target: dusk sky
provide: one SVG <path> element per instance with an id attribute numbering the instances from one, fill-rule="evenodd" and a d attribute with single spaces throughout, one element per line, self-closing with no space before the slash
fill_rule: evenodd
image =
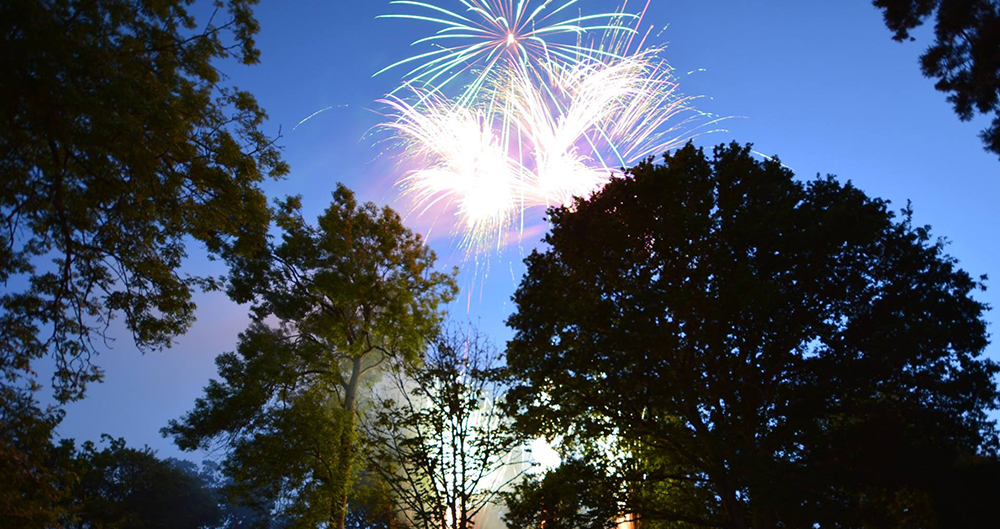
<path id="1" fill-rule="evenodd" d="M 870 0 L 839 1 L 652 0 L 643 25 L 670 26 L 652 43 L 667 45 L 663 56 L 672 64 L 685 94 L 705 96 L 695 103 L 700 110 L 731 118 L 719 125 L 726 130 L 699 137 L 695 143 L 706 147 L 725 142 L 753 143 L 756 151 L 776 155 L 804 181 L 826 173 L 850 181 L 871 196 L 890 199 L 896 211 L 912 200 L 916 222 L 933 226 L 933 234 L 951 240 L 948 250 L 972 276 L 990 275 L 989 292 L 976 294 L 982 300 L 1000 307 L 1000 236 L 996 233 L 1000 223 L 1000 160 L 983 150 L 977 134 L 986 120 L 961 123 L 944 97 L 919 70 L 916 57 L 930 43 L 929 27 L 916 32 L 917 42 L 895 43 Z M 376 15 L 399 11 L 386 0 L 263 0 L 257 10 L 261 63 L 252 67 L 220 64 L 232 83 L 253 93 L 270 114 L 269 132 L 279 132 L 291 173 L 285 180 L 266 185 L 270 198 L 301 193 L 307 217 L 314 218 L 327 204 L 338 180 L 356 191 L 361 199 L 391 205 L 405 215 L 410 210 L 394 185 L 403 172 L 376 144 L 382 108 L 375 101 L 398 85 L 400 72 L 371 77 L 373 73 L 413 52 L 408 44 L 432 30 L 416 21 L 376 19 Z M 106 382 L 89 387 L 87 399 L 67 405 L 67 418 L 58 430 L 63 437 L 95 440 L 103 433 L 125 437 L 132 446 L 150 445 L 161 455 L 200 459 L 204 454 L 181 454 L 158 430 L 190 409 L 210 377 L 215 376 L 214 356 L 231 349 L 248 320 L 245 307 L 235 305 L 222 294 L 199 295 L 198 321 L 170 350 L 140 356 L 124 329 L 116 329 L 117 342 L 96 360 L 106 371 Z M 519 260 L 539 242 L 531 237 L 491 261 L 488 273 L 475 273 L 444 228 L 436 228 L 429 239 L 442 267 L 462 266 L 461 294 L 450 310 L 453 321 L 474 321 L 501 346 L 510 335 L 503 322 L 511 310 L 510 298 L 524 268 Z M 188 271 L 224 273 L 223 266 L 192 254 Z M 620 4 L 614 0 L 582 0 L 579 4 L 584 11 L 610 11 Z M 414 229 L 426 229 L 426 220 L 406 216 Z M 996 311 L 987 315 L 994 335 L 1000 319 Z M 1000 361 L 1000 345 L 987 349 L 990 356 Z M 294 128 L 302 119 L 326 107 L 331 108 Z M 643 1 L 631 0 L 628 10 L 641 10 Z M 537 223 L 543 212 L 532 211 Z"/>

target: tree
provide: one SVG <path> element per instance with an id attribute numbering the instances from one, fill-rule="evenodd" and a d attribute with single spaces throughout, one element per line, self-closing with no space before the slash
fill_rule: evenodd
<path id="1" fill-rule="evenodd" d="M 190 473 L 172 461 L 158 459 L 148 447 L 140 450 L 127 447 L 124 439 L 113 439 L 106 435 L 101 437 L 109 445 L 100 451 L 90 442 L 85 443 L 77 457 L 80 484 L 73 489 L 72 520 L 64 526 L 79 528 L 195 528 L 216 526 L 221 518 L 214 491 L 199 475 Z"/>
<path id="2" fill-rule="evenodd" d="M 359 465 L 352 487 L 350 505 L 345 518 L 345 529 L 407 529 L 408 527 L 401 522 L 398 511 L 397 502 L 388 485 L 380 477 L 377 473 L 371 471 L 367 465 Z M 366 449 L 364 447 L 360 450 L 364 453 Z M 366 439 L 366 444 L 372 442 Z"/>
<path id="3" fill-rule="evenodd" d="M 214 527 L 229 529 L 282 529 L 290 526 L 290 522 L 276 513 L 278 507 L 265 499 L 256 498 L 247 504 L 239 503 L 236 498 L 232 498 L 230 490 L 233 486 L 233 480 L 224 474 L 222 467 L 214 461 L 207 459 L 202 462 L 201 469 L 193 462 L 171 458 L 165 461 L 200 480 L 212 491 L 219 510 L 219 523 Z"/>
<path id="4" fill-rule="evenodd" d="M 369 464 L 389 488 L 400 513 L 409 527 L 428 529 L 445 528 L 470 529 L 481 524 L 486 507 L 493 505 L 503 489 L 522 474 L 516 451 L 520 443 L 499 407 L 502 391 L 494 376 L 500 360 L 499 352 L 476 330 L 465 333 L 454 330 L 439 336 L 420 367 L 395 366 L 389 373 L 387 387 L 378 387 L 365 429 L 365 436 L 369 441 Z"/>
<path id="5" fill-rule="evenodd" d="M 514 297 L 516 310 L 507 323 L 516 333 L 508 345 L 509 408 L 524 433 L 561 439 L 565 459 L 577 455 L 615 482 L 619 496 L 610 498 L 616 517 L 634 516 L 646 527 L 915 527 L 950 526 L 933 507 L 934 484 L 952 482 L 961 457 L 995 457 L 996 434 L 987 412 L 998 407 L 997 364 L 981 356 L 987 344 L 985 305 L 972 296 L 983 284 L 962 271 L 926 227 L 914 226 L 909 207 L 897 218 L 884 202 L 830 177 L 800 184 L 777 160 L 758 162 L 746 146 L 717 146 L 712 157 L 689 145 L 665 157 L 663 166 L 647 160 L 588 199 L 548 211 L 552 226 L 544 249 L 526 258 L 527 271 Z"/>
<path id="6" fill-rule="evenodd" d="M 971 120 L 976 114 L 989 114 L 995 112 L 992 124 L 979 134 L 987 151 L 1000 155 L 1000 51 L 1000 3 L 996 0 L 873 0 L 873 4 L 883 11 L 886 26 L 894 33 L 894 41 L 913 40 L 909 32 L 920 26 L 930 17 L 936 14 L 935 41 L 919 59 L 924 76 L 937 79 L 936 88 L 946 93 L 956 112 L 963 121 Z"/>
<path id="7" fill-rule="evenodd" d="M 238 252 L 262 241 L 269 222 L 266 199 L 258 183 L 287 172 L 272 141 L 260 130 L 266 115 L 249 93 L 226 87 L 213 62 L 231 56 L 248 65 L 259 60 L 253 37 L 258 28 L 250 10 L 256 0 L 228 0 L 200 30 L 188 8 L 191 0 L 13 0 L 0 3 L 0 101 L 0 261 L 0 280 L 7 286 L 0 300 L 0 372 L 5 384 L 35 387 L 32 362 L 49 354 L 55 361 L 54 389 L 60 403 L 82 397 L 86 384 L 101 379 L 101 372 L 90 360 L 98 351 L 93 338 L 105 338 L 110 319 L 119 315 L 141 349 L 164 348 L 193 321 L 192 289 L 212 282 L 180 273 L 189 238 L 218 253 L 225 245 Z"/>
<path id="8" fill-rule="evenodd" d="M 239 303 L 252 303 L 253 324 L 240 335 L 237 352 L 221 354 L 216 361 L 222 381 L 211 381 L 192 411 L 163 430 L 183 449 L 193 450 L 221 440 L 231 451 L 223 467 L 244 496 L 286 500 L 286 515 L 302 526 L 328 524 L 343 529 L 357 450 L 355 443 L 358 394 L 364 376 L 391 358 L 410 366 L 419 362 L 428 339 L 435 335 L 442 316 L 441 307 L 456 294 L 453 276 L 434 271 L 435 254 L 417 236 L 404 227 L 399 216 L 389 208 L 379 209 L 373 204 L 358 205 L 352 192 L 340 185 L 315 228 L 302 219 L 299 198 L 289 198 L 278 205 L 277 223 L 283 232 L 282 239 L 267 252 L 233 260 L 229 293 Z"/>
<path id="9" fill-rule="evenodd" d="M 35 362 L 48 355 L 56 368 L 52 383 L 58 404 L 81 398 L 88 383 L 100 380 L 103 374 L 93 362 L 113 317 L 121 317 L 141 350 L 164 348 L 192 323 L 195 307 L 191 297 L 194 288 L 214 286 L 210 278 L 190 277 L 179 272 L 190 241 L 205 243 L 212 252 L 245 252 L 261 243 L 269 222 L 265 196 L 257 184 L 288 171 L 273 143 L 261 130 L 266 115 L 248 92 L 226 87 L 214 61 L 230 57 L 251 65 L 259 59 L 253 38 L 258 28 L 251 9 L 256 0 L 216 2 L 216 14 L 198 29 L 187 0 L 13 0 L 0 2 L 0 227 L 0 385 L 5 398 L 30 401 L 40 388 Z M 10 456 L 43 473 L 61 473 L 58 469 L 43 470 L 48 458 L 29 459 L 47 452 L 52 443 L 33 435 L 35 446 L 14 442 L 20 453 Z M 50 423 L 61 416 L 29 403 L 5 410 L 39 414 L 10 420 L 21 423 Z M 32 506 L 0 505 L 0 511 L 17 512 Z M 0 501 L 19 501 L 17 497 L 2 495 Z"/>
<path id="10" fill-rule="evenodd" d="M 585 461 L 579 457 L 564 462 L 554 469 L 542 475 L 530 474 L 503 495 L 507 509 L 503 517 L 507 527 L 560 529 L 620 527 L 617 500 L 622 495 L 616 479 L 608 479 L 609 473 L 593 467 L 596 461 Z"/>
<path id="11" fill-rule="evenodd" d="M 76 478 L 73 468 L 73 446 L 66 440 L 57 444 L 52 442 L 53 430 L 62 418 L 62 410 L 40 409 L 30 393 L 0 386 L 0 516 L 5 526 L 13 529 L 47 527 L 55 526 L 66 514 L 64 503 L 66 491 L 75 486 Z"/>

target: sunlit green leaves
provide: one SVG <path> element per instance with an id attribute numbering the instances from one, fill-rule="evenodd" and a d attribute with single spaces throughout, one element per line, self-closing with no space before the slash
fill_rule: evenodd
<path id="1" fill-rule="evenodd" d="M 239 499 L 264 498 L 285 506 L 284 514 L 306 527 L 343 522 L 345 498 L 355 477 L 357 453 L 355 423 L 361 385 L 373 370 L 391 360 L 405 366 L 417 366 L 429 341 L 437 334 L 444 306 L 456 293 L 453 275 L 434 270 L 435 257 L 419 236 L 406 229 L 394 210 L 356 202 L 353 193 L 341 184 L 334 193 L 331 205 L 313 225 L 302 217 L 297 196 L 279 202 L 275 219 L 282 235 L 263 252 L 230 256 L 229 295 L 238 302 L 250 304 L 254 323 L 241 334 L 237 351 L 217 357 L 220 380 L 212 380 L 190 413 L 164 430 L 184 449 L 207 448 L 215 443 L 229 449 L 225 467 Z"/>

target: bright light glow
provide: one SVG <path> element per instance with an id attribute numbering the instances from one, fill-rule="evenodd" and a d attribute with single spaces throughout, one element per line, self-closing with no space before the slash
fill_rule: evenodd
<path id="1" fill-rule="evenodd" d="M 576 2 L 456 0 L 465 9 L 451 10 L 438 3 L 397 0 L 391 3 L 425 11 L 427 15 L 409 14 L 384 16 L 433 23 L 443 28 L 413 44 L 431 43 L 437 49 L 402 60 L 381 71 L 410 63 L 418 65 L 404 75 L 404 84 L 381 101 L 389 108 L 384 125 L 400 143 L 402 155 L 411 170 L 398 182 L 417 214 L 451 212 L 455 220 L 449 223 L 467 258 L 501 249 L 506 242 L 519 240 L 529 212 L 555 205 L 571 205 L 574 196 L 585 196 L 604 185 L 615 173 L 648 157 L 660 155 L 705 132 L 707 126 L 720 121 L 694 109 L 693 98 L 680 93 L 671 68 L 660 56 L 660 48 L 643 48 L 645 36 L 635 39 L 642 16 L 620 12 L 591 15 L 573 14 Z M 454 97 L 448 97 L 444 88 L 463 83 Z M 560 35 L 572 35 L 573 42 L 561 42 Z"/>
<path id="2" fill-rule="evenodd" d="M 396 119 L 384 124 L 407 142 L 407 155 L 421 166 L 403 178 L 400 183 L 406 193 L 410 195 L 419 212 L 425 212 L 439 202 L 455 207 L 459 225 L 468 238 L 462 240 L 462 245 L 473 253 L 490 250 L 483 245 L 499 238 L 513 222 L 515 213 L 513 206 L 521 194 L 524 180 L 520 168 L 506 153 L 490 119 L 480 111 L 454 107 L 446 100 L 433 94 L 425 94 L 420 110 L 394 95 L 382 101 L 391 108 Z"/>
<path id="3" fill-rule="evenodd" d="M 537 71 L 544 71 L 553 62 L 574 62 L 586 57 L 613 57 L 614 52 L 582 44 L 581 39 L 591 34 L 599 36 L 608 31 L 634 35 L 635 29 L 622 22 L 638 20 L 638 15 L 618 12 L 583 15 L 573 8 L 580 0 L 516 0 L 446 0 L 432 1 L 392 0 L 390 4 L 402 6 L 409 12 L 380 15 L 376 18 L 402 19 L 431 24 L 439 29 L 432 34 L 414 41 L 412 45 L 430 45 L 434 49 L 399 60 L 379 71 L 376 75 L 404 66 L 412 68 L 402 76 L 406 84 L 414 85 L 421 84 L 435 91 L 462 81 L 461 74 L 473 71 L 476 80 L 466 85 L 458 99 L 466 103 L 474 101 L 485 80 L 492 75 L 515 64 Z M 516 43 L 512 53 L 503 53 L 508 46 Z"/>
<path id="4" fill-rule="evenodd" d="M 554 450 L 552 444 L 547 441 L 543 438 L 539 438 L 530 442 L 528 447 L 530 451 L 530 459 L 536 464 L 529 469 L 532 474 L 541 474 L 557 468 L 561 463 L 561 458 L 558 453 Z"/>

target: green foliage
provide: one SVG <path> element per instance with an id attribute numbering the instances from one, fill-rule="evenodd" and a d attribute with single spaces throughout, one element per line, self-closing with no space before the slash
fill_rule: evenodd
<path id="1" fill-rule="evenodd" d="M 910 30 L 922 25 L 925 20 L 936 13 L 935 41 L 920 58 L 921 68 L 925 76 L 938 79 L 935 88 L 949 94 L 948 99 L 961 119 L 968 122 L 976 113 L 985 114 L 996 112 L 992 122 L 980 135 L 987 151 L 1000 155 L 1000 52 L 1000 3 L 996 0 L 873 0 L 873 4 L 883 10 L 886 26 L 894 32 L 894 39 L 900 41 L 910 38 Z"/>
<path id="2" fill-rule="evenodd" d="M 349 508 L 345 518 L 345 528 L 354 529 L 405 529 L 409 527 L 400 520 L 397 502 L 389 486 L 377 474 L 360 465 L 352 487 Z M 362 454 L 371 442 L 366 440 L 366 446 L 360 447 Z"/>
<path id="3" fill-rule="evenodd" d="M 159 460 L 148 447 L 141 450 L 126 447 L 125 440 L 102 436 L 108 446 L 99 451 L 92 442 L 85 443 L 77 457 L 77 466 L 81 481 L 73 490 L 72 521 L 63 526 L 73 528 L 111 528 L 133 529 L 150 528 L 194 528 L 215 526 L 222 520 L 214 491 L 200 476 L 187 472 L 171 461 Z"/>
<path id="4" fill-rule="evenodd" d="M 368 414 L 364 429 L 369 465 L 389 488 L 397 510 L 409 527 L 427 529 L 445 527 L 468 529 L 482 525 L 481 513 L 495 503 L 500 490 L 522 475 L 516 469 L 520 461 L 515 453 L 519 440 L 499 407 L 502 392 L 493 375 L 499 365 L 500 355 L 486 338 L 473 329 L 469 334 L 453 330 L 439 336 L 420 367 L 395 366 L 390 372 L 387 383 L 375 388 L 372 409 Z"/>
<path id="5" fill-rule="evenodd" d="M 419 362 L 428 339 L 434 336 L 443 316 L 441 307 L 455 295 L 454 277 L 433 270 L 435 257 L 418 236 L 405 228 L 396 212 L 370 204 L 358 205 L 349 189 L 339 185 L 330 206 L 312 227 L 301 217 L 298 198 L 288 199 L 279 205 L 278 224 L 283 231 L 281 241 L 264 253 L 234 258 L 229 292 L 236 301 L 251 303 L 254 322 L 240 337 L 237 352 L 221 354 L 217 359 L 221 381 L 212 380 L 192 411 L 163 430 L 183 449 L 207 448 L 216 440 L 231 449 L 224 466 L 239 500 L 251 501 L 255 498 L 281 503 L 295 526 L 314 527 L 327 522 L 342 527 L 356 459 L 355 425 L 359 386 L 364 376 L 391 358 L 409 366 Z"/>
<path id="6" fill-rule="evenodd" d="M 527 529 L 574 529 L 581 528 L 604 529 L 618 526 L 618 511 L 616 500 L 621 494 L 616 482 L 581 459 L 574 459 L 564 462 L 557 468 L 540 476 L 530 475 L 514 487 L 513 491 L 505 494 L 507 511 L 503 517 L 508 527 Z"/>
<path id="7" fill-rule="evenodd" d="M 81 398 L 87 383 L 101 379 L 101 372 L 90 360 L 112 317 L 120 315 L 140 348 L 164 348 L 193 321 L 192 289 L 212 285 L 210 279 L 185 276 L 178 271 L 191 238 L 206 244 L 211 251 L 243 251 L 262 242 L 269 222 L 266 200 L 258 184 L 287 170 L 271 140 L 260 130 L 266 115 L 249 93 L 225 86 L 213 62 L 231 56 L 249 65 L 258 60 L 253 38 L 258 28 L 251 9 L 256 0 L 218 1 L 216 17 L 199 24 L 188 10 L 191 0 L 13 0 L 0 3 L 0 174 L 0 278 L 8 287 L 0 299 L 0 372 L 6 384 L 34 385 L 32 362 L 50 353 L 58 367 L 53 382 L 59 402 Z"/>
<path id="8" fill-rule="evenodd" d="M 615 517 L 634 513 L 645 526 L 684 527 L 903 527 L 899 513 L 925 518 L 909 522 L 912 527 L 948 526 L 927 509 L 937 481 L 950 482 L 961 456 L 992 456 L 997 436 L 986 412 L 997 408 L 996 364 L 981 356 L 987 342 L 984 305 L 971 296 L 981 284 L 962 271 L 926 227 L 913 226 L 908 208 L 898 220 L 884 202 L 828 177 L 801 184 L 776 161 L 757 162 L 745 146 L 717 147 L 711 157 L 689 145 L 666 158 L 663 166 L 645 162 L 574 207 L 551 209 L 548 248 L 527 257 L 527 272 L 515 295 L 516 311 L 507 322 L 516 332 L 508 347 L 509 407 L 523 433 L 561 439 L 566 456 L 579 455 L 595 472 L 616 482 Z"/>
<path id="9" fill-rule="evenodd" d="M 77 482 L 77 476 L 73 469 L 73 449 L 71 443 L 65 442 L 55 446 L 51 440 L 53 430 L 62 417 L 60 411 L 39 409 L 29 393 L 15 391 L 10 388 L 0 387 L 0 515 L 5 527 L 30 529 L 55 526 L 66 514 L 65 502 L 67 491 Z"/>
<path id="10" fill-rule="evenodd" d="M 142 350 L 165 348 L 192 323 L 195 306 L 190 298 L 195 287 L 214 287 L 211 278 L 190 277 L 179 272 L 189 242 L 196 239 L 216 253 L 242 253 L 262 244 L 270 216 L 259 183 L 288 171 L 272 141 L 260 130 L 266 115 L 250 94 L 224 85 L 214 62 L 231 56 L 248 65 L 258 61 L 253 39 L 258 27 L 250 9 L 256 0 L 215 1 L 216 16 L 199 24 L 188 10 L 192 0 L 12 0 L 0 2 L 0 227 L 0 390 L 5 400 L 4 423 L 15 425 L 4 442 L 3 480 L 12 484 L 29 475 L 39 483 L 33 494 L 6 494 L 20 489 L 13 485 L 0 496 L 0 513 L 39 512 L 38 501 L 53 499 L 63 469 L 46 468 L 53 445 L 47 438 L 62 415 L 39 408 L 32 400 L 39 387 L 35 363 L 48 354 L 55 368 L 52 385 L 58 404 L 82 398 L 87 384 L 101 379 L 102 372 L 92 361 L 113 317 L 120 316 Z"/>

